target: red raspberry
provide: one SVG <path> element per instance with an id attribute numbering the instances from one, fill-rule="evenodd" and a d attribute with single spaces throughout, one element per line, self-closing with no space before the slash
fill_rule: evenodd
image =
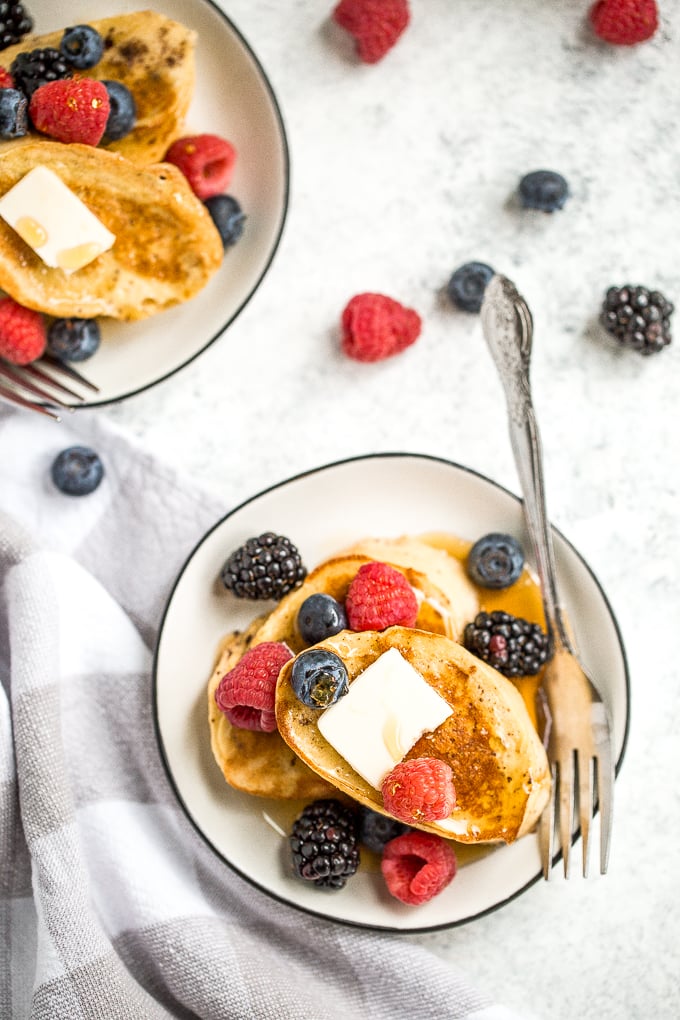
<path id="1" fill-rule="evenodd" d="M 418 612 L 418 603 L 414 592 L 404 575 L 392 566 L 376 561 L 362 565 L 349 586 L 345 602 L 345 608 L 350 629 L 355 631 L 380 630 L 396 625 L 411 627 L 415 625 Z"/>
<path id="2" fill-rule="evenodd" d="M 360 362 L 375 362 L 399 353 L 414 343 L 420 334 L 422 325 L 420 317 L 415 311 L 384 295 L 375 293 L 362 293 L 353 297 L 346 306 L 342 314 L 342 349 L 346 355 Z"/>
<path id="3" fill-rule="evenodd" d="M 25 365 L 37 359 L 43 354 L 46 344 L 46 329 L 42 316 L 38 312 L 20 305 L 9 296 L 0 298 L 0 357 L 16 365 Z"/>
<path id="4" fill-rule="evenodd" d="M 285 644 L 277 642 L 264 642 L 247 650 L 234 668 L 224 675 L 215 693 L 215 700 L 219 708 L 234 726 L 244 729 L 271 732 L 277 728 L 274 711 L 276 682 L 281 668 L 293 655 Z"/>
<path id="5" fill-rule="evenodd" d="M 591 8 L 589 14 L 590 21 L 597 36 L 607 42 L 616 45 L 633 45 L 647 40 L 654 34 L 658 26 L 658 10 L 656 0 L 599 0 Z"/>
<path id="6" fill-rule="evenodd" d="M 412 830 L 390 841 L 385 845 L 381 861 L 381 870 L 390 893 L 402 902 L 412 905 L 425 903 L 441 892 L 455 877 L 457 866 L 455 854 L 448 841 L 434 834 L 416 830 Z"/>
<path id="7" fill-rule="evenodd" d="M 184 137 L 175 141 L 166 152 L 165 161 L 174 164 L 184 174 L 197 197 L 202 200 L 208 199 L 226 191 L 232 179 L 237 154 L 233 145 L 227 140 L 213 134 L 203 134 Z"/>
<path id="8" fill-rule="evenodd" d="M 407 0 L 340 0 L 333 12 L 335 22 L 354 36 L 358 55 L 363 62 L 375 63 L 382 59 L 395 44 L 409 23 L 410 17 L 409 6 Z"/>
<path id="9" fill-rule="evenodd" d="M 105 86 L 100 81 L 84 78 L 80 79 L 62 79 L 46 83 L 34 91 L 29 104 L 29 115 L 35 129 L 63 143 L 78 143 L 96 146 L 103 136 L 110 110 L 109 96 Z"/>
<path id="10" fill-rule="evenodd" d="M 452 770 L 447 763 L 435 758 L 421 757 L 398 763 L 385 779 L 382 785 L 383 803 L 386 810 L 398 820 L 411 824 L 423 821 L 428 822 L 448 818 L 457 802 L 452 779 Z"/>
<path id="11" fill-rule="evenodd" d="M 14 88 L 14 80 L 12 76 L 6 68 L 0 66 L 0 88 Z"/>

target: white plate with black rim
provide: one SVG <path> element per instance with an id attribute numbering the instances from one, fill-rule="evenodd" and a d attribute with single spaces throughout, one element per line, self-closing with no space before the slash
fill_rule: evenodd
<path id="1" fill-rule="evenodd" d="M 236 147 L 237 159 L 229 193 L 237 199 L 246 216 L 244 233 L 238 242 L 226 251 L 222 266 L 204 289 L 191 301 L 136 323 L 127 323 L 101 319 L 102 344 L 93 358 L 74 366 L 99 387 L 99 394 L 82 405 L 91 407 L 117 401 L 154 386 L 187 365 L 227 330 L 256 292 L 278 248 L 287 212 L 289 189 L 289 155 L 285 129 L 276 96 L 259 59 L 233 22 L 211 0 L 154 0 L 154 10 L 197 31 L 196 53 L 196 88 L 185 124 L 185 134 L 213 133 L 226 138 Z M 69 0 L 68 5 L 53 4 L 50 0 L 29 0 L 27 6 L 34 20 L 34 34 L 43 34 L 71 25 L 146 9 L 143 0 Z"/>
<path id="2" fill-rule="evenodd" d="M 160 748 L 171 781 L 188 818 L 218 857 L 258 888 L 294 908 L 346 924 L 391 931 L 427 931 L 466 923 L 518 896 L 542 876 L 536 835 L 529 835 L 508 846 L 501 845 L 462 864 L 454 881 L 429 903 L 417 907 L 404 905 L 389 895 L 377 867 L 361 867 L 340 892 L 320 891 L 292 875 L 282 821 L 286 813 L 270 802 L 229 789 L 211 754 L 207 717 L 206 687 L 220 638 L 230 630 L 242 628 L 269 603 L 260 604 L 234 598 L 219 582 L 219 572 L 228 555 L 249 537 L 271 530 L 287 536 L 297 545 L 308 569 L 360 537 L 445 532 L 471 541 L 490 531 L 510 532 L 527 546 L 520 500 L 512 493 L 472 470 L 446 460 L 415 454 L 376 454 L 331 464 L 284 481 L 241 504 L 213 527 L 191 553 L 175 584 L 162 620 L 154 665 L 154 710 Z M 617 772 L 623 758 L 629 724 L 629 681 L 626 657 L 618 625 L 603 590 L 584 559 L 557 530 L 554 536 L 559 585 L 586 669 L 594 677 L 611 712 Z"/>

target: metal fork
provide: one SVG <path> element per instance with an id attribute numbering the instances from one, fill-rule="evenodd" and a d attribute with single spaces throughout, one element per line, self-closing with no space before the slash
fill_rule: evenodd
<path id="1" fill-rule="evenodd" d="M 85 395 L 66 383 L 64 380 L 97 394 L 100 389 L 72 367 L 46 354 L 40 360 L 24 366 L 19 366 L 0 360 L 0 398 L 21 407 L 43 414 L 57 421 L 61 421 L 60 410 L 71 412 L 75 409 L 65 398 L 73 398 L 77 405 L 85 400 Z"/>
<path id="2" fill-rule="evenodd" d="M 583 875 L 588 875 L 590 824 L 595 810 L 595 790 L 600 814 L 600 872 L 607 872 L 612 822 L 614 773 L 611 745 L 611 726 L 606 706 L 577 659 L 558 597 L 552 536 L 547 516 L 540 436 L 532 401 L 529 373 L 533 331 L 532 316 L 523 298 L 509 279 L 496 274 L 487 285 L 481 311 L 483 331 L 504 388 L 508 410 L 510 437 L 523 495 L 524 511 L 542 591 L 545 616 L 553 654 L 545 669 L 542 686 L 548 708 L 547 751 L 552 773 L 552 794 L 540 820 L 538 833 L 544 878 L 548 879 L 553 861 L 556 807 L 559 803 L 558 824 L 565 878 L 569 876 L 570 850 L 576 813 L 582 837 Z"/>

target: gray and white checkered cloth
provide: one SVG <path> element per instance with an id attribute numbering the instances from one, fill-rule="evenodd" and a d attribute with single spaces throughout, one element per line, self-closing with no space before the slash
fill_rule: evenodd
<path id="1" fill-rule="evenodd" d="M 156 629 L 171 585 L 194 544 L 225 509 L 106 425 L 103 414 L 79 413 L 68 426 L 0 406 L 0 883 L 0 1017 L 50 1020 L 140 1020 L 157 1018 L 329 1020 L 333 1018 L 510 1020 L 510 1013 L 473 989 L 445 963 L 403 937 L 354 930 L 300 914 L 257 891 L 218 861 L 195 833 L 178 806 L 161 763 L 152 720 L 151 669 Z M 105 482 L 85 498 L 64 497 L 53 487 L 48 472 L 55 453 L 77 441 L 97 448 L 106 466 Z"/>

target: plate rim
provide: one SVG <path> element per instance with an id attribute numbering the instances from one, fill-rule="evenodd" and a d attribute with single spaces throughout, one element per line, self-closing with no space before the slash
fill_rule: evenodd
<path id="1" fill-rule="evenodd" d="M 372 923 L 333 916 L 295 902 L 270 889 L 242 871 L 221 852 L 201 829 L 177 787 L 166 752 L 160 728 L 158 698 L 158 661 L 165 624 L 176 591 L 198 550 L 221 525 L 250 504 L 270 493 L 308 477 L 361 461 L 407 458 L 431 462 L 469 474 L 494 487 L 519 504 L 523 501 L 516 493 L 476 469 L 438 455 L 408 451 L 385 451 L 353 455 L 300 471 L 284 479 L 264 487 L 227 511 L 206 531 L 190 550 L 170 589 L 158 625 L 152 664 L 152 717 L 157 747 L 167 779 L 184 815 L 207 848 L 235 874 L 268 897 L 287 907 L 324 921 L 356 929 L 403 935 L 426 934 L 461 927 L 497 911 L 521 895 L 544 877 L 541 869 L 522 886 L 494 904 L 464 918 L 416 927 L 403 927 Z M 593 569 L 571 542 L 558 528 L 551 524 L 551 529 L 565 544 L 586 570 L 596 587 L 609 614 L 620 650 L 625 684 L 625 715 L 621 746 L 614 768 L 616 778 L 619 774 L 626 754 L 630 729 L 631 701 L 630 671 L 626 650 L 618 620 L 609 599 Z M 560 848 L 553 857 L 552 868 L 561 861 L 563 853 Z M 575 844 L 580 835 L 580 826 L 572 836 L 571 846 Z"/>

